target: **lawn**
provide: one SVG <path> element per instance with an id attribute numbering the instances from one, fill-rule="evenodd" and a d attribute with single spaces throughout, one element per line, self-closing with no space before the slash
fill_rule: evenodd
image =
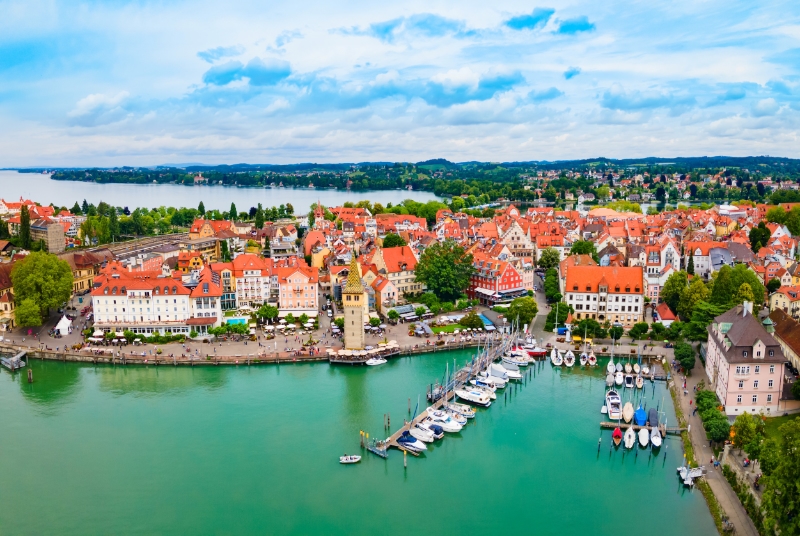
<path id="1" fill-rule="evenodd" d="M 457 329 L 461 331 L 465 327 L 458 324 L 450 324 L 452 325 L 440 326 L 436 326 L 430 327 L 434 333 L 453 333 Z"/>
<path id="2" fill-rule="evenodd" d="M 786 416 L 781 416 L 777 417 L 767 418 L 765 424 L 765 432 L 768 437 L 774 438 L 778 437 L 778 428 L 782 425 L 791 420 L 795 419 L 800 418 L 800 415 L 788 415 Z"/>

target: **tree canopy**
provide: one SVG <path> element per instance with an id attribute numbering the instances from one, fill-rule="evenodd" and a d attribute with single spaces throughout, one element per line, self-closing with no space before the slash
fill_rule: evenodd
<path id="1" fill-rule="evenodd" d="M 27 300 L 31 300 L 37 306 L 42 317 L 46 316 L 50 309 L 58 308 L 71 297 L 73 278 L 71 269 L 68 263 L 51 254 L 43 252 L 32 252 L 22 260 L 17 262 L 12 269 L 11 278 L 14 290 L 16 304 L 21 305 Z M 29 301 L 18 314 L 29 315 L 32 308 Z"/>
<path id="2" fill-rule="evenodd" d="M 403 238 L 397 234 L 393 233 L 388 233 L 384 238 L 382 247 L 386 248 L 393 247 L 406 246 L 407 244 Z"/>
<path id="3" fill-rule="evenodd" d="M 552 247 L 548 247 L 543 250 L 540 258 L 538 262 L 538 266 L 546 270 L 557 267 L 560 262 L 560 256 L 559 251 Z"/>
<path id="4" fill-rule="evenodd" d="M 426 284 L 429 291 L 433 292 L 441 301 L 454 301 L 462 295 L 468 286 L 470 277 L 474 271 L 472 255 L 465 252 L 464 248 L 452 240 L 448 239 L 441 243 L 435 243 L 424 250 L 416 266 L 416 279 Z"/>
<path id="5" fill-rule="evenodd" d="M 511 321 L 515 322 L 518 320 L 520 326 L 529 325 L 536 316 L 538 312 L 538 307 L 535 299 L 531 297 L 521 297 L 513 300 L 510 305 L 506 314 L 506 317 Z"/>
<path id="6" fill-rule="evenodd" d="M 595 244 L 591 241 L 579 240 L 574 242 L 570 250 L 570 255 L 583 254 L 590 255 L 595 262 L 599 264 L 599 260 Z"/>
<path id="7" fill-rule="evenodd" d="M 769 475 L 764 477 L 765 487 L 761 503 L 765 513 L 766 526 L 782 534 L 800 534 L 800 485 L 800 455 L 800 419 L 794 419 L 780 426 L 779 431 L 780 438 L 776 443 L 777 456 L 773 456 L 774 467 Z"/>
<path id="8" fill-rule="evenodd" d="M 667 279 L 660 293 L 661 298 L 666 303 L 673 313 L 677 313 L 678 307 L 682 294 L 688 285 L 688 276 L 686 271 L 678 271 L 672 273 Z"/>

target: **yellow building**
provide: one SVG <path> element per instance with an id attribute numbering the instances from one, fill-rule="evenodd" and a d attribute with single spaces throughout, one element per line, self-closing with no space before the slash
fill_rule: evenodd
<path id="1" fill-rule="evenodd" d="M 342 292 L 342 301 L 344 312 L 344 345 L 345 349 L 354 350 L 362 350 L 365 346 L 364 315 L 365 297 L 365 290 L 362 284 L 360 274 L 360 269 L 355 254 L 353 254 L 350 266 L 350 271 Z"/>

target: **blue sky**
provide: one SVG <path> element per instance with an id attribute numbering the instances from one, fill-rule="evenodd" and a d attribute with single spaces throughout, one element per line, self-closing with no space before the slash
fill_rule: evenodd
<path id="1" fill-rule="evenodd" d="M 152 165 L 166 162 L 267 163 L 445 159 L 493 161 L 605 157 L 765 154 L 800 157 L 800 2 L 675 1 L 667 2 L 601 2 L 435 1 L 398 3 L 294 1 L 116 1 L 0 0 L 0 167 L 44 165 Z"/>

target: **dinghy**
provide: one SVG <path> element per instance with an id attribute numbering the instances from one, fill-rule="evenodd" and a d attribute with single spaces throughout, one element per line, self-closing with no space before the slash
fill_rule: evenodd
<path id="1" fill-rule="evenodd" d="M 615 379 L 615 383 L 618 387 L 619 386 L 623 385 L 624 380 L 624 376 L 622 372 L 616 372 Z"/>
<path id="2" fill-rule="evenodd" d="M 616 427 L 613 432 L 612 435 L 612 439 L 615 446 L 619 446 L 620 443 L 623 437 L 623 435 L 620 428 Z"/>
<path id="3" fill-rule="evenodd" d="M 643 387 L 643 379 L 640 375 L 636 377 L 636 381 L 635 381 L 637 390 L 638 389 L 642 389 Z"/>
<path id="4" fill-rule="evenodd" d="M 625 403 L 623 408 L 622 415 L 623 419 L 626 423 L 630 423 L 632 419 L 634 414 L 634 410 L 631 402 L 629 401 Z"/>
<path id="5" fill-rule="evenodd" d="M 624 435 L 624 444 L 627 449 L 632 449 L 636 441 L 636 434 L 631 426 L 629 426 L 626 431 Z"/>
<path id="6" fill-rule="evenodd" d="M 643 427 L 638 432 L 638 436 L 639 442 L 642 447 L 646 447 L 648 445 L 649 441 L 649 433 L 648 429 Z"/>
<path id="7" fill-rule="evenodd" d="M 352 464 L 360 462 L 361 458 L 361 456 L 355 455 L 343 455 L 345 456 L 340 456 L 339 461 L 340 459 L 340 464 Z"/>

